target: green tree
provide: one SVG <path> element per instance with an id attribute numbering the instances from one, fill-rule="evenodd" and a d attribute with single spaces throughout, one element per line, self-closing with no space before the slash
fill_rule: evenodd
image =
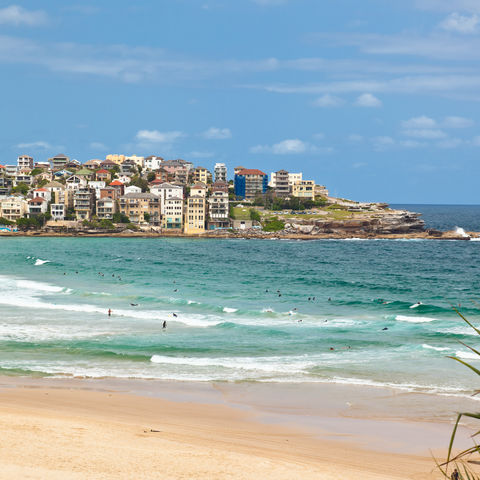
<path id="1" fill-rule="evenodd" d="M 147 175 L 147 180 L 149 183 L 155 180 L 156 176 L 157 175 L 153 172 L 149 172 Z"/>
<path id="2" fill-rule="evenodd" d="M 261 217 L 259 211 L 255 209 L 250 209 L 250 219 L 254 221 L 260 222 L 261 221 Z"/>
<path id="3" fill-rule="evenodd" d="M 12 188 L 12 193 L 22 193 L 20 194 L 25 195 L 27 194 L 29 190 L 29 186 L 26 184 L 22 182 L 21 181 L 18 185 Z"/>
<path id="4" fill-rule="evenodd" d="M 148 212 L 144 212 L 144 220 L 148 223 L 150 222 L 150 218 L 151 218 L 150 214 Z"/>
<path id="5" fill-rule="evenodd" d="M 31 176 L 35 176 L 40 174 L 44 171 L 40 168 L 35 168 L 31 170 L 30 174 Z"/>
<path id="6" fill-rule="evenodd" d="M 9 220 L 3 217 L 0 217 L 0 225 L 12 225 L 16 223 L 14 222 Z"/>
<path id="7" fill-rule="evenodd" d="M 130 221 L 128 217 L 124 214 L 120 212 L 118 212 L 113 215 L 113 222 L 116 223 L 121 223 L 128 224 Z"/>

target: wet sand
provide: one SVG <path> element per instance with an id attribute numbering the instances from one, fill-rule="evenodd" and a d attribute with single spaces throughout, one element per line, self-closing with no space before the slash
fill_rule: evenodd
<path id="1" fill-rule="evenodd" d="M 430 449 L 439 457 L 444 453 L 451 427 L 452 409 L 468 407 L 473 400 L 342 385 L 220 384 L 118 380 L 39 379 L 5 377 L 0 379 L 1 478 L 97 479 L 137 478 L 186 479 L 373 479 L 427 479 L 442 478 L 435 470 Z"/>

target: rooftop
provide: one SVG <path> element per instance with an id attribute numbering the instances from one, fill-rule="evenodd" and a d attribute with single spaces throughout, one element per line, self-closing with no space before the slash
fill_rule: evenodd
<path id="1" fill-rule="evenodd" d="M 238 171 L 238 175 L 257 175 L 263 176 L 267 175 L 263 172 L 257 169 L 244 169 L 239 172 Z"/>

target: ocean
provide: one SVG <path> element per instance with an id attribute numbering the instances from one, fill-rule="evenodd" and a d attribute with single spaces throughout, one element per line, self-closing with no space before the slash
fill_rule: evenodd
<path id="1" fill-rule="evenodd" d="M 112 238 L 1 238 L 0 275 L 0 375 L 148 379 L 232 382 L 317 382 L 388 386 L 401 390 L 468 396 L 477 387 L 474 375 L 448 355 L 480 364 L 462 342 L 475 346 L 479 339 L 452 308 L 456 307 L 473 322 L 480 323 L 478 306 L 480 282 L 480 242 L 425 240 L 240 240 L 165 238 L 128 239 Z M 473 228 L 480 220 L 480 207 L 454 207 L 449 219 L 444 207 L 414 206 L 413 211 L 425 211 L 440 224 Z"/>

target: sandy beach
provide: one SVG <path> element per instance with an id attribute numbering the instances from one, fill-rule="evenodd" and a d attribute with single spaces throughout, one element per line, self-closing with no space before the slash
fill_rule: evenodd
<path id="1" fill-rule="evenodd" d="M 213 385 L 199 387 L 165 382 L 154 386 L 150 382 L 124 383 L 103 381 L 23 379 L 3 378 L 0 383 L 0 419 L 2 438 L 0 478 L 98 479 L 138 478 L 185 479 L 352 479 L 360 480 L 413 479 L 440 479 L 428 450 L 431 446 L 439 455 L 450 428 L 441 414 L 438 422 L 427 422 L 416 419 L 380 418 L 386 415 L 380 410 L 377 418 L 362 413 L 363 403 L 371 400 L 370 395 L 387 399 L 386 409 L 404 404 L 404 400 L 380 391 L 358 390 L 359 414 L 348 418 L 331 409 L 339 400 L 330 394 L 322 404 L 323 416 L 306 405 L 299 404 L 293 412 L 287 404 L 290 393 L 295 391 L 294 385 L 275 391 L 275 386 L 244 388 L 240 385 L 218 387 Z M 345 397 L 347 390 L 333 388 L 337 395 Z M 411 398 L 412 405 L 420 406 L 422 401 Z M 274 405 L 271 399 L 275 397 L 284 399 Z M 239 402 L 233 407 L 232 397 L 239 398 Z M 263 398 L 264 408 L 260 408 L 258 398 Z M 367 434 L 378 441 L 369 442 Z M 432 399 L 423 399 L 426 406 Z M 298 416 L 304 416 L 303 421 L 297 421 Z"/>

